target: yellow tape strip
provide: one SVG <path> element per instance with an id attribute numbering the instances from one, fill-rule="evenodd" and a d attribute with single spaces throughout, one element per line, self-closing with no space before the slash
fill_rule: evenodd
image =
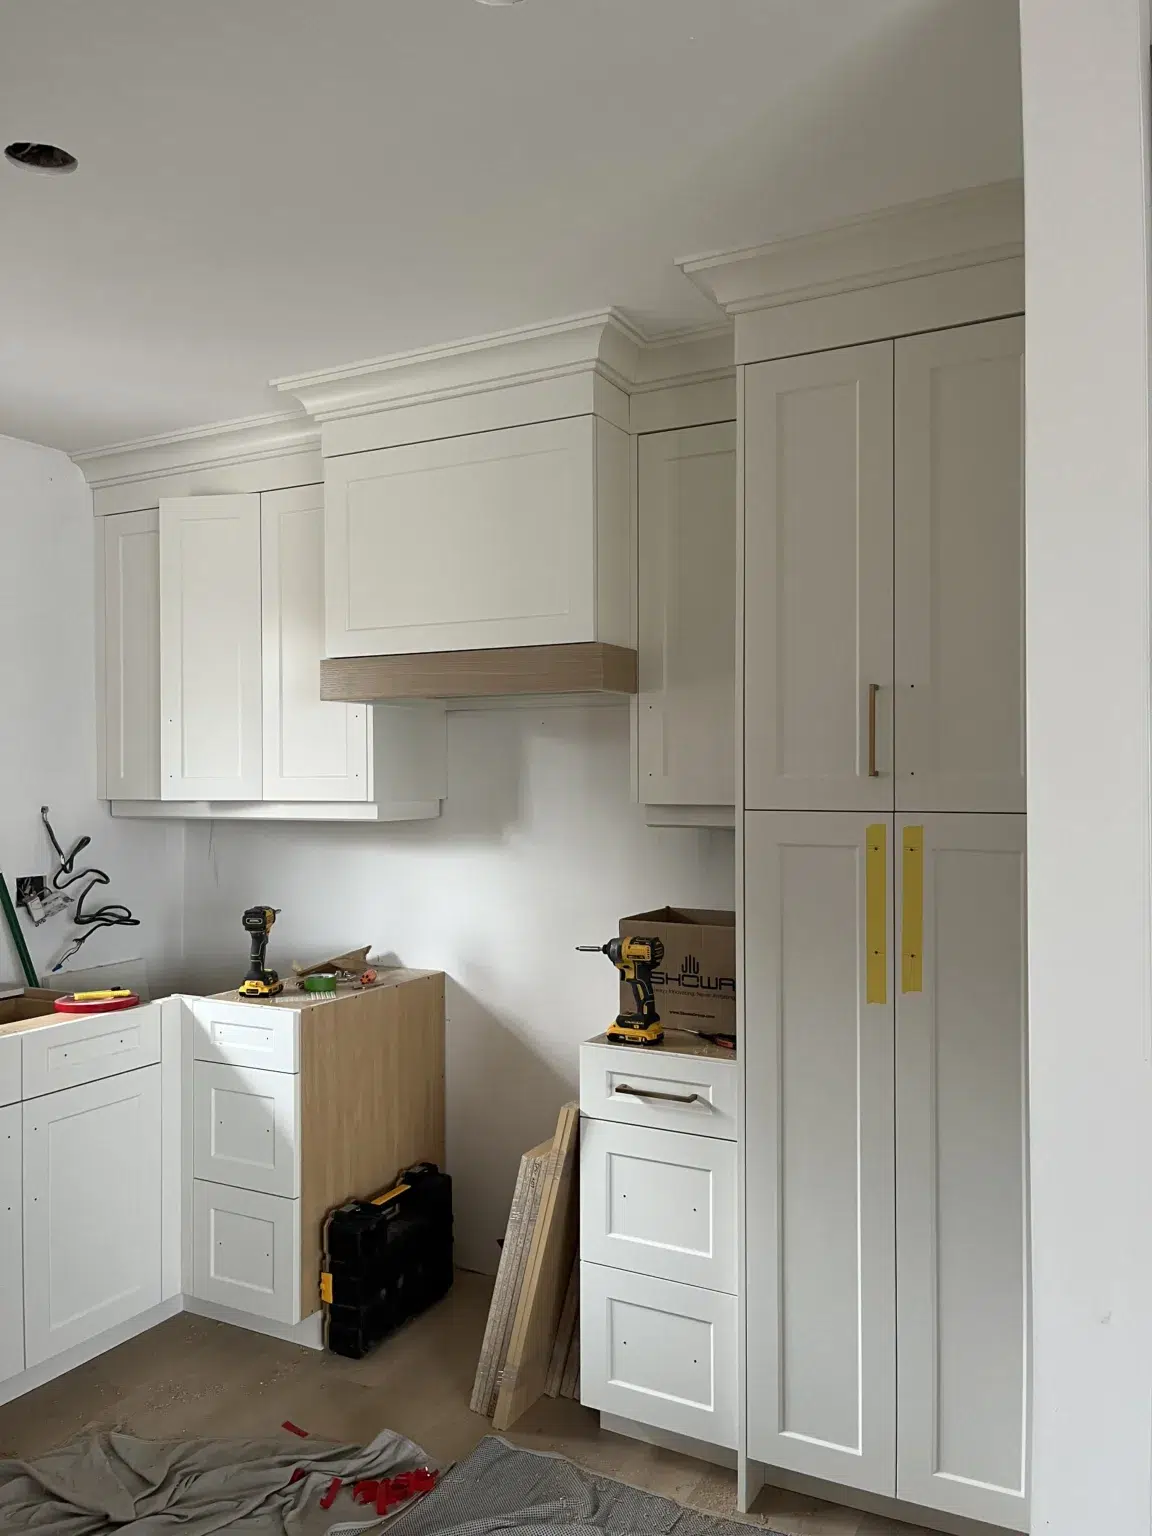
<path id="1" fill-rule="evenodd" d="M 923 844 L 924 830 L 922 826 L 910 826 L 905 828 L 903 836 L 903 870 L 901 987 L 904 993 L 922 992 L 923 988 Z"/>
<path id="2" fill-rule="evenodd" d="M 866 902 L 866 1001 L 870 1004 L 885 1004 L 887 999 L 887 828 L 883 823 L 867 827 L 866 844 L 865 896 Z"/>

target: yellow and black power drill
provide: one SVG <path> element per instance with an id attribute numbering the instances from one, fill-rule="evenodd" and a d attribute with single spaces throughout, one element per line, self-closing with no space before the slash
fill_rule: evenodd
<path id="1" fill-rule="evenodd" d="M 251 940 L 249 968 L 238 990 L 239 995 L 249 997 L 269 997 L 280 993 L 284 985 L 277 972 L 266 968 L 265 961 L 269 935 L 279 909 L 263 906 L 252 906 L 243 913 L 242 923 Z"/>
<path id="2" fill-rule="evenodd" d="M 644 1046 L 659 1045 L 665 1036 L 655 1004 L 651 970 L 662 963 L 665 947 L 660 939 L 630 936 L 610 940 L 602 946 L 576 946 L 581 952 L 599 952 L 608 956 L 631 989 L 635 1008 L 631 1013 L 621 1013 L 605 1032 L 609 1042 Z"/>

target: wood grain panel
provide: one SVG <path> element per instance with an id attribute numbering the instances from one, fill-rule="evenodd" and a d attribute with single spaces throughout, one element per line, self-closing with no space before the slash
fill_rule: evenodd
<path id="1" fill-rule="evenodd" d="M 321 1221 L 328 1210 L 352 1196 L 369 1196 L 389 1183 L 400 1168 L 422 1160 L 444 1165 L 444 977 L 433 973 L 301 1009 L 301 1232 L 301 1296 L 304 1315 L 314 1310 L 319 1270 Z"/>
<path id="2" fill-rule="evenodd" d="M 637 688 L 637 658 L 634 650 L 596 642 L 570 644 L 333 658 L 321 662 L 321 698 L 328 701 L 367 702 L 390 700 L 607 692 L 634 694 Z"/>

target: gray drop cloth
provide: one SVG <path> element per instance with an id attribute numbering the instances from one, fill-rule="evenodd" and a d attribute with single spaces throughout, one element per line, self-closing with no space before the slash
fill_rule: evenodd
<path id="1" fill-rule="evenodd" d="M 389 1524 L 387 1536 L 558 1536 L 748 1536 L 748 1526 L 698 1513 L 666 1499 L 591 1473 L 558 1456 L 522 1450 L 492 1436 L 485 1438 L 469 1458 L 452 1469 L 430 1493 L 409 1508 L 401 1510 Z"/>
<path id="2" fill-rule="evenodd" d="M 209 1536 L 223 1529 L 236 1536 L 318 1536 L 340 1522 L 374 1520 L 376 1511 L 355 1506 L 343 1491 L 329 1512 L 318 1507 L 334 1476 L 349 1484 L 360 1479 L 377 1479 L 430 1464 L 425 1453 L 413 1443 L 386 1430 L 366 1448 L 285 1436 L 269 1441 L 150 1441 L 115 1432 L 86 1436 L 31 1462 L 0 1461 L 0 1533 L 30 1532 L 35 1536 L 164 1536 Z M 290 1481 L 296 1467 L 308 1474 L 293 1485 Z"/>

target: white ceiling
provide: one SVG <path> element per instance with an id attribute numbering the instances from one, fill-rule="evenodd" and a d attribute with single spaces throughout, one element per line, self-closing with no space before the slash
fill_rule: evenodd
<path id="1" fill-rule="evenodd" d="M 497 9 L 468 0 L 0 0 L 0 144 L 23 138 L 60 143 L 81 160 L 71 177 L 34 176 L 0 162 L 0 432 L 74 450 L 285 408 L 267 379 L 613 305 L 653 332 L 714 322 L 717 314 L 673 265 L 674 258 L 754 243 L 897 202 L 1020 174 L 1019 67 L 1015 0 L 535 0 Z"/>

